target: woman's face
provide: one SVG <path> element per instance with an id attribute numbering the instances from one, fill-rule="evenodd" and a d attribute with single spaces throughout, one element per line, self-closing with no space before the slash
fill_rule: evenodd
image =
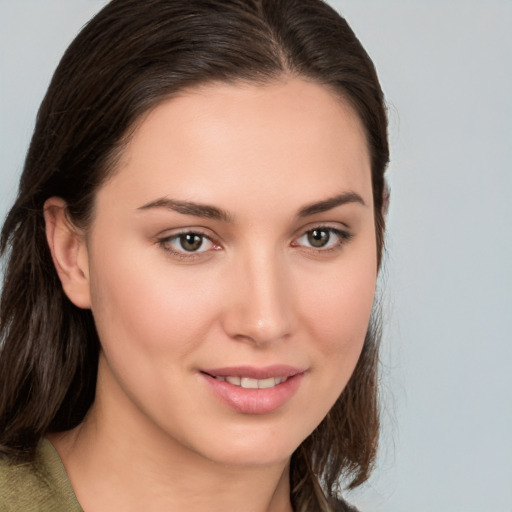
<path id="1" fill-rule="evenodd" d="M 139 443 L 155 438 L 183 453 L 229 464 L 258 465 L 284 461 L 323 419 L 344 388 L 359 357 L 368 324 L 376 282 L 376 248 L 369 155 L 362 126 L 352 109 L 322 86 L 295 78 L 266 85 L 209 85 L 189 91 L 161 104 L 141 120 L 112 178 L 98 192 L 93 221 L 85 243 L 90 303 L 102 345 L 96 402 L 90 414 L 117 427 L 118 435 L 136 436 Z"/>

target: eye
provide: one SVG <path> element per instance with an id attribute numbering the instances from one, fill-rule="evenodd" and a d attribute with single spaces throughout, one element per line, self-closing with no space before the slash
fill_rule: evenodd
<path id="1" fill-rule="evenodd" d="M 199 251 L 204 244 L 205 238 L 203 235 L 196 233 L 185 233 L 187 234 L 182 234 L 178 236 L 177 240 L 179 244 L 180 248 L 188 252 L 195 252 Z"/>
<path id="2" fill-rule="evenodd" d="M 315 249 L 324 250 L 324 251 L 338 248 L 345 242 L 349 240 L 352 236 L 350 233 L 333 227 L 322 227 L 320 226 L 307 231 L 293 242 L 293 246 L 300 246 Z"/>
<path id="3" fill-rule="evenodd" d="M 331 234 L 330 231 L 323 229 L 317 229 L 306 232 L 307 241 L 310 245 L 317 248 L 327 246 L 331 238 Z"/>
<path id="4" fill-rule="evenodd" d="M 203 253 L 216 248 L 217 247 L 209 237 L 202 233 L 193 231 L 179 233 L 162 239 L 159 242 L 162 247 L 170 253 L 186 257 L 194 254 Z"/>

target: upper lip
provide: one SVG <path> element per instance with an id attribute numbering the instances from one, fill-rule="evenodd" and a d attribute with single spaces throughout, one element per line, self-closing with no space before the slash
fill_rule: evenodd
<path id="1" fill-rule="evenodd" d="M 306 370 L 288 365 L 279 364 L 262 367 L 249 366 L 245 365 L 201 370 L 204 373 L 214 377 L 222 377 L 235 376 L 246 377 L 260 380 L 275 377 L 290 377 L 304 372 Z"/>

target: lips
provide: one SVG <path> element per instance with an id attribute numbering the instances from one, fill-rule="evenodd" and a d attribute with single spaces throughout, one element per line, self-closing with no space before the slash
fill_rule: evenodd
<path id="1" fill-rule="evenodd" d="M 226 377 L 220 376 L 215 378 L 220 381 L 225 381 L 233 385 L 242 387 L 246 389 L 266 389 L 271 388 L 284 382 L 289 378 L 287 377 L 271 377 L 264 379 L 255 379 L 247 377 L 233 376 L 228 376 Z"/>
<path id="2" fill-rule="evenodd" d="M 304 375 L 303 369 L 285 365 L 275 365 L 262 368 L 251 367 L 247 366 L 219 368 L 203 370 L 201 374 L 216 397 L 225 405 L 239 413 L 250 414 L 268 414 L 281 408 L 292 398 L 298 389 Z"/>
<path id="3" fill-rule="evenodd" d="M 220 377 L 237 376 L 255 379 L 265 379 L 273 377 L 290 377 L 304 372 L 303 369 L 287 365 L 270 365 L 272 366 L 261 367 L 245 366 L 223 367 L 224 368 L 206 369 L 201 371 L 214 377 Z"/>

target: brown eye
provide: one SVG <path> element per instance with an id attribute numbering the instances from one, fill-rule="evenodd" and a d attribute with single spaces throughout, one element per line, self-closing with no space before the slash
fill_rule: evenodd
<path id="1" fill-rule="evenodd" d="M 199 250 L 203 244 L 204 237 L 202 235 L 195 233 L 187 233 L 179 236 L 179 243 L 182 249 L 188 252 L 191 252 Z"/>
<path id="2" fill-rule="evenodd" d="M 167 252 L 182 260 L 186 258 L 193 258 L 198 257 L 213 250 L 217 250 L 221 248 L 211 240 L 212 239 L 207 235 L 197 231 L 186 231 L 170 236 L 164 237 L 158 241 L 160 246 Z"/>
<path id="3" fill-rule="evenodd" d="M 346 243 L 352 239 L 353 235 L 347 231 L 338 229 L 339 228 L 324 226 L 318 226 L 318 227 L 304 231 L 302 235 L 292 242 L 292 246 L 297 247 L 302 247 L 319 252 L 327 253 L 329 251 L 334 251 L 342 248 Z"/>
<path id="4" fill-rule="evenodd" d="M 330 237 L 330 232 L 326 230 L 322 229 L 315 229 L 307 232 L 307 239 L 309 244 L 313 247 L 319 248 L 323 247 L 329 243 Z"/>

